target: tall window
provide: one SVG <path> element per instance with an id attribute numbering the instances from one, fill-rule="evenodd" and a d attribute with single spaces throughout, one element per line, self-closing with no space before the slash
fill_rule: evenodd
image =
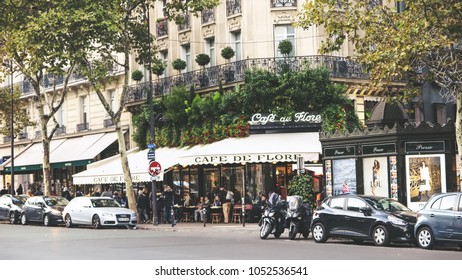
<path id="1" fill-rule="evenodd" d="M 64 108 L 65 104 L 63 101 L 63 103 L 58 110 L 55 115 L 56 117 L 57 123 L 58 121 L 59 126 L 63 126 L 64 122 Z"/>
<path id="2" fill-rule="evenodd" d="M 395 4 L 397 13 L 401 13 L 404 12 L 406 7 L 405 6 L 405 2 L 403 1 L 396 1 Z"/>
<path id="3" fill-rule="evenodd" d="M 416 104 L 414 107 L 414 114 L 415 122 L 423 122 L 425 120 L 424 117 L 424 113 L 423 106 L 419 104 Z"/>
<path id="4" fill-rule="evenodd" d="M 88 96 L 82 96 L 80 99 L 81 117 L 81 123 L 86 124 L 88 121 Z"/>
<path id="5" fill-rule="evenodd" d="M 279 42 L 283 41 L 284 40 L 290 40 L 292 44 L 293 48 L 291 54 L 290 52 L 289 56 L 294 56 L 295 54 L 295 30 L 293 26 L 291 25 L 276 25 L 274 28 L 274 32 L 275 52 L 275 56 L 278 57 L 282 57 L 282 55 L 279 51 L 278 48 Z"/>
<path id="6" fill-rule="evenodd" d="M 210 66 L 215 66 L 216 64 L 215 46 L 215 38 L 208 38 L 210 39 L 206 39 L 206 51 L 207 53 L 210 57 Z"/>
<path id="7" fill-rule="evenodd" d="M 107 91 L 107 100 L 110 106 L 112 111 L 116 111 L 118 110 L 118 106 L 116 98 L 116 91 L 113 89 Z"/>
<path id="8" fill-rule="evenodd" d="M 183 45 L 182 48 L 182 58 L 186 63 L 186 71 L 191 71 L 192 69 L 191 55 L 190 50 L 190 46 L 189 44 L 187 45 Z"/>
<path id="9" fill-rule="evenodd" d="M 231 34 L 231 38 L 232 48 L 234 49 L 235 53 L 234 59 L 237 61 L 242 60 L 241 40 L 241 32 L 239 31 L 237 32 L 232 32 Z"/>
<path id="10" fill-rule="evenodd" d="M 446 106 L 443 104 L 435 104 L 435 110 L 436 122 L 440 124 L 446 124 L 447 120 L 447 115 Z"/>
<path id="11" fill-rule="evenodd" d="M 167 67 L 169 64 L 168 55 L 168 51 L 166 50 L 161 52 L 160 53 L 160 58 L 163 63 L 165 67 L 163 74 L 164 77 L 168 77 L 169 73 L 168 75 L 168 67 Z"/>

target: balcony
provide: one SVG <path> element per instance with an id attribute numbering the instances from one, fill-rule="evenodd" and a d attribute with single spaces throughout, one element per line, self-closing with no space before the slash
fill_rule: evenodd
<path id="1" fill-rule="evenodd" d="M 4 144 L 11 143 L 11 137 L 7 136 L 9 137 L 6 136 L 4 137 L 3 138 L 3 142 Z"/>
<path id="2" fill-rule="evenodd" d="M 58 135 L 65 134 L 66 132 L 66 127 L 63 125 L 62 125 L 58 127 L 56 131 L 56 135 Z"/>
<path id="3" fill-rule="evenodd" d="M 324 66 L 330 71 L 331 78 L 368 79 L 368 75 L 363 72 L 363 68 L 360 64 L 353 60 L 342 57 L 315 55 L 313 56 L 307 56 L 283 58 L 270 58 L 248 59 L 206 68 L 160 79 L 153 81 L 153 92 L 155 97 L 159 97 L 169 93 L 173 87 L 180 85 L 184 85 L 188 87 L 193 86 L 198 90 L 206 90 L 218 86 L 221 81 L 224 85 L 244 82 L 244 75 L 246 70 L 255 69 L 267 70 L 276 73 L 280 73 L 289 69 L 296 71 L 303 69 L 307 65 L 312 68 Z M 146 100 L 149 92 L 149 83 L 141 83 L 129 87 L 126 98 L 127 104 Z"/>
<path id="4" fill-rule="evenodd" d="M 272 9 L 273 8 L 288 7 L 297 7 L 297 0 L 270 0 Z"/>
<path id="5" fill-rule="evenodd" d="M 178 30 L 179 32 L 189 30 L 191 29 L 190 22 L 190 18 L 189 14 L 185 14 L 184 13 L 182 22 L 178 24 Z"/>
<path id="6" fill-rule="evenodd" d="M 18 133 L 18 136 L 17 136 L 19 140 L 21 140 L 28 139 L 28 135 L 27 132 L 22 132 Z"/>
<path id="7" fill-rule="evenodd" d="M 84 131 L 89 129 L 89 123 L 79 123 L 81 124 L 77 124 L 76 127 L 76 131 L 79 132 Z"/>
<path id="8" fill-rule="evenodd" d="M 161 37 L 169 35 L 168 34 L 168 20 L 165 18 L 159 18 L 161 19 L 157 19 L 156 24 L 156 31 L 157 37 Z"/>
<path id="9" fill-rule="evenodd" d="M 226 3 L 226 9 L 227 15 L 228 17 L 233 15 L 240 14 L 241 12 L 241 0 L 227 0 Z"/>
<path id="10" fill-rule="evenodd" d="M 210 23 L 215 22 L 215 10 L 213 9 L 206 9 L 201 12 L 201 16 L 202 24 L 206 24 Z"/>

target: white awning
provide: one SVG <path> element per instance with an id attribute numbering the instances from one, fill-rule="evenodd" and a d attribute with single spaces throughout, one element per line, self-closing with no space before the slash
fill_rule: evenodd
<path id="1" fill-rule="evenodd" d="M 305 161 L 318 161 L 322 151 L 322 147 L 319 138 L 318 132 L 301 132 L 299 133 L 284 133 L 262 134 L 255 134 L 245 138 L 230 138 L 210 144 L 194 146 L 189 150 L 179 159 L 179 163 L 184 166 L 193 165 L 251 163 L 286 162 L 296 162 L 298 157 L 303 157 Z"/>
<path id="2" fill-rule="evenodd" d="M 110 184 L 125 183 L 125 180 L 121 163 L 120 154 L 106 159 L 87 165 L 87 170 L 73 175 L 73 184 L 79 185 L 90 184 Z M 148 174 L 149 161 L 147 157 L 148 149 L 140 151 L 138 149 L 134 149 L 127 152 L 128 160 L 133 183 L 153 181 L 149 173 Z M 178 163 L 178 159 L 183 150 L 174 148 L 160 148 L 155 150 L 155 157 L 162 167 L 162 172 L 154 178 L 159 181 L 163 180 L 164 172 Z"/>

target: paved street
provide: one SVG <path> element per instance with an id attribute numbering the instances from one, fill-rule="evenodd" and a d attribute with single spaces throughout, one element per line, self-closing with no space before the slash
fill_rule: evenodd
<path id="1" fill-rule="evenodd" d="M 369 243 L 356 245 L 349 241 L 329 240 L 327 244 L 317 244 L 311 239 L 287 240 L 287 232 L 279 239 L 270 236 L 267 240 L 260 240 L 259 235 L 259 229 L 256 224 L 236 225 L 213 225 L 209 224 L 204 228 L 202 224 L 187 223 L 179 224 L 173 228 L 169 225 L 140 225 L 137 230 L 115 229 L 94 230 L 90 228 L 45 227 L 36 225 L 11 225 L 4 223 L 0 224 L 1 242 L 0 259 L 5 260 L 13 259 L 24 260 L 133 260 L 196 260 L 200 259 L 219 260 L 227 259 L 232 260 L 279 260 L 283 259 L 312 260 L 462 260 L 462 252 L 454 247 L 439 247 L 430 251 L 404 244 L 393 245 L 389 247 L 377 247 Z"/>

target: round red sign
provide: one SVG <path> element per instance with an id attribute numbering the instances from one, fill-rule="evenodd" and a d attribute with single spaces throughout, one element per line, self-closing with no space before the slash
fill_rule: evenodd
<path id="1" fill-rule="evenodd" d="M 151 161 L 149 164 L 149 166 L 148 171 L 151 176 L 156 176 L 160 174 L 162 169 L 160 163 L 156 161 Z"/>

